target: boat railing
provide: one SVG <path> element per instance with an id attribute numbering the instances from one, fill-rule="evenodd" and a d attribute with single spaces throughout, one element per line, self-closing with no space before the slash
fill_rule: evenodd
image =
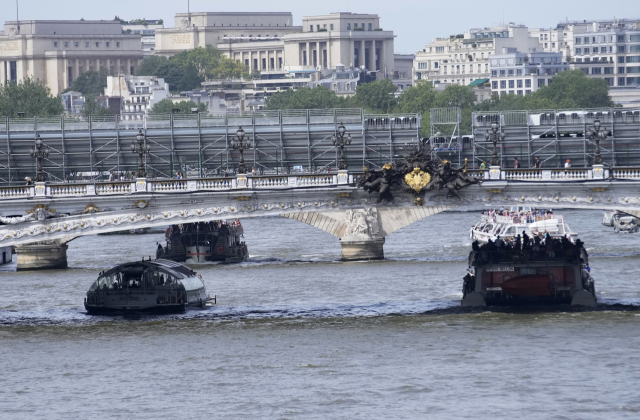
<path id="1" fill-rule="evenodd" d="M 479 251 L 471 251 L 475 253 L 470 260 L 477 266 L 496 264 L 523 264 L 533 262 L 567 262 L 576 264 L 580 263 L 580 253 L 577 247 L 573 245 L 567 249 L 561 248 L 548 251 L 545 246 L 540 245 L 540 249 L 536 251 L 532 248 L 525 250 L 501 250 L 491 251 L 483 249 Z"/>
<path id="2" fill-rule="evenodd" d="M 513 225 L 526 225 L 537 222 L 545 220 L 549 220 L 558 219 L 562 224 L 562 216 L 557 216 L 553 214 L 547 214 L 543 215 L 539 214 L 533 215 L 512 215 L 506 216 L 494 214 L 492 215 L 483 214 L 480 219 L 484 222 L 490 222 Z"/>

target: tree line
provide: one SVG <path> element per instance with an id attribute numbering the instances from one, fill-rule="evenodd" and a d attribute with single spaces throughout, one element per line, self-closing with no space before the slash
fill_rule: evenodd
<path id="1" fill-rule="evenodd" d="M 582 70 L 570 70 L 555 75 L 551 83 L 527 95 L 519 95 L 509 94 L 500 96 L 494 93 L 490 99 L 478 103 L 472 87 L 452 84 L 439 93 L 430 82 L 420 81 L 414 86 L 408 88 L 395 97 L 396 87 L 389 79 L 358 85 L 354 96 L 342 97 L 323 86 L 280 92 L 266 99 L 265 108 L 269 110 L 361 107 L 373 113 L 417 113 L 422 115 L 422 135 L 426 137 L 429 133 L 430 109 L 439 108 L 459 107 L 462 111 L 461 132 L 471 133 L 471 116 L 473 111 L 498 111 L 613 107 L 614 104 L 609 95 L 609 86 L 605 80 L 588 78 Z"/>

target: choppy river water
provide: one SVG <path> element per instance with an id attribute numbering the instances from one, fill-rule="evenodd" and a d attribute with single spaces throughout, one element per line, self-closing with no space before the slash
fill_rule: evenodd
<path id="1" fill-rule="evenodd" d="M 270 218 L 243 221 L 251 260 L 237 265 L 194 265 L 203 276 L 210 294 L 219 297 L 217 306 L 173 316 L 104 317 L 86 316 L 82 303 L 86 291 L 101 269 L 153 254 L 161 235 L 87 236 L 70 242 L 68 271 L 15 272 L 15 265 L 0 267 L 0 399 L 0 419 L 42 419 L 98 418 L 102 419 L 221 418 L 327 419 L 331 418 L 530 419 L 636 419 L 640 417 L 640 329 L 640 235 L 619 235 L 600 225 L 601 211 L 562 211 L 570 224 L 586 243 L 600 303 L 596 309 L 578 310 L 569 308 L 474 310 L 460 308 L 461 282 L 470 248 L 468 229 L 480 217 L 474 213 L 445 213 L 416 222 L 387 238 L 384 261 L 340 263 L 340 248 L 336 238 L 312 227 L 288 219 Z"/>

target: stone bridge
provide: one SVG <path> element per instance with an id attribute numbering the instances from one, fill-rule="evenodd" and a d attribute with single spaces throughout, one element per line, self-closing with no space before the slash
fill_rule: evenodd
<path id="1" fill-rule="evenodd" d="M 399 229 L 424 218 L 448 210 L 478 210 L 500 206 L 521 205 L 551 208 L 614 209 L 640 216 L 640 169 L 626 169 L 624 173 L 596 166 L 592 168 L 505 170 L 495 167 L 485 171 L 468 171 L 469 175 L 483 178 L 485 182 L 459 190 L 462 200 L 447 197 L 446 190 L 425 192 L 423 205 L 416 205 L 412 193 L 394 192 L 393 201 L 378 203 L 377 194 L 369 194 L 355 185 L 354 174 L 343 170 L 336 173 L 260 176 L 240 175 L 231 178 L 171 179 L 139 179 L 129 182 L 57 184 L 41 183 L 31 186 L 0 188 L 0 247 L 57 241 L 58 246 L 69 238 L 105 232 L 201 221 L 280 215 L 314 226 L 339 238 L 344 259 L 382 258 L 384 238 Z"/>

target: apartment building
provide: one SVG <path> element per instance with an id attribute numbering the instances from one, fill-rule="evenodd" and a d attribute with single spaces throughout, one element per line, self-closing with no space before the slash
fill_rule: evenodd
<path id="1" fill-rule="evenodd" d="M 504 48 L 501 54 L 493 55 L 490 60 L 491 74 L 490 80 L 492 93 L 496 93 L 500 95 L 508 94 L 525 95 L 532 93 L 541 87 L 550 84 L 553 76 L 568 69 L 570 65 L 563 60 L 562 52 L 531 52 L 523 53 L 514 48 Z"/>
<path id="2" fill-rule="evenodd" d="M 152 108 L 156 103 L 166 98 L 170 97 L 169 85 L 165 83 L 164 79 L 153 76 L 132 76 L 119 75 L 107 77 L 107 86 L 104 90 L 104 94 L 109 100 L 109 104 L 114 103 L 113 98 L 119 98 L 119 112 L 123 120 L 141 120 Z"/>
<path id="3" fill-rule="evenodd" d="M 436 84 L 442 83 L 468 85 L 480 79 L 488 81 L 490 77 L 490 57 L 505 48 L 509 48 L 524 52 L 536 51 L 539 46 L 538 39 L 529 35 L 528 28 L 523 25 L 513 25 L 488 28 L 473 28 L 463 34 L 449 37 L 436 39 L 425 46 L 423 50 L 415 53 L 413 81 L 426 80 Z"/>
<path id="4" fill-rule="evenodd" d="M 4 35 L 0 36 L 0 83 L 19 82 L 26 77 L 30 77 L 41 80 L 51 91 L 53 95 L 59 94 L 71 85 L 78 75 L 86 71 L 105 69 L 111 74 L 125 73 L 132 75 L 142 59 L 141 40 L 140 35 L 123 35 L 119 21 L 7 21 L 4 27 Z"/>
<path id="5" fill-rule="evenodd" d="M 143 54 L 145 58 L 154 55 L 155 47 L 155 31 L 158 29 L 163 29 L 164 25 L 162 19 L 158 20 L 151 20 L 141 19 L 121 24 L 123 34 L 132 34 L 141 36 Z"/>

